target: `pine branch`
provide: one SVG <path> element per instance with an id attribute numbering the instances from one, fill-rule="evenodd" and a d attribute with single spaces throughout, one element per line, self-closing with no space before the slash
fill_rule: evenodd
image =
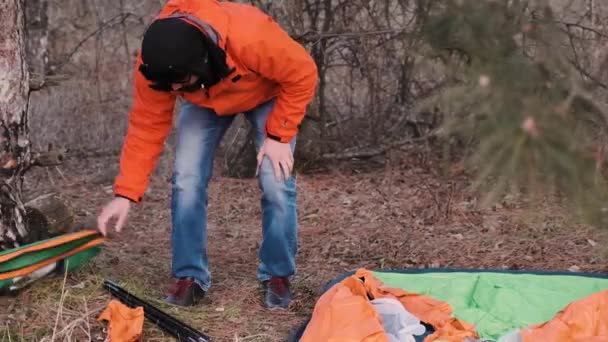
<path id="1" fill-rule="evenodd" d="M 422 31 L 425 41 L 430 45 L 432 54 L 440 54 L 451 72 L 464 82 L 447 87 L 443 93 L 426 100 L 421 108 L 439 107 L 446 115 L 441 130 L 443 138 L 454 135 L 469 137 L 475 144 L 468 162 L 478 172 L 474 186 L 485 194 L 486 203 L 494 202 L 507 192 L 515 189 L 536 195 L 548 194 L 555 190 L 563 194 L 573 207 L 590 223 L 600 226 L 606 225 L 608 221 L 604 205 L 608 199 L 608 185 L 601 168 L 604 158 L 601 154 L 602 148 L 598 142 L 608 130 L 608 108 L 596 99 L 581 79 L 581 74 L 595 82 L 599 87 L 606 89 L 606 84 L 592 75 L 580 65 L 573 36 L 560 28 L 547 1 L 519 1 L 514 3 L 471 0 L 452 0 L 434 8 Z M 455 57 L 453 51 L 466 58 Z"/>

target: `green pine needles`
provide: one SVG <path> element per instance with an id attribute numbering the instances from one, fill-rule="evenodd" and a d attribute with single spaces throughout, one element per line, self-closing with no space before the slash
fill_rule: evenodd
<path id="1" fill-rule="evenodd" d="M 572 50 L 567 32 L 560 28 L 550 5 L 545 1 L 529 1 L 449 0 L 435 3 L 422 29 L 423 39 L 429 46 L 429 56 L 442 62 L 449 74 L 450 85 L 439 94 L 421 104 L 422 107 L 438 107 L 445 117 L 440 132 L 443 137 L 457 137 L 473 142 L 469 161 L 477 174 L 475 186 L 485 194 L 485 203 L 491 203 L 512 190 L 521 191 L 535 196 L 553 194 L 566 199 L 587 222 L 604 227 L 608 221 L 608 188 L 602 171 L 608 113 L 592 84 L 584 79 L 572 61 Z"/>

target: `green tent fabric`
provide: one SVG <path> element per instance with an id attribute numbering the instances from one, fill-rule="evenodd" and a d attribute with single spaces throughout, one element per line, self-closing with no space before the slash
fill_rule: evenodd
<path id="1" fill-rule="evenodd" d="M 101 250 L 104 239 L 96 230 L 85 231 L 65 234 L 9 250 L 0 253 L 0 292 L 8 292 L 17 290 L 36 280 L 54 273 L 70 272 L 79 268 L 98 254 Z"/>
<path id="2" fill-rule="evenodd" d="M 400 288 L 408 292 L 426 295 L 448 303 L 453 309 L 453 317 L 474 325 L 479 336 L 483 340 L 496 341 L 513 331 L 549 321 L 570 303 L 603 290 L 608 290 L 608 275 L 591 273 L 527 271 L 460 269 L 409 269 L 407 270 L 373 270 L 372 274 L 387 287 Z M 325 287 L 324 292 L 351 275 L 355 272 L 347 272 L 334 279 Z M 289 341 L 294 342 L 298 341 L 307 326 L 307 322 L 294 331 Z M 417 336 L 415 341 L 421 341 L 434 330 L 428 325 L 428 331 L 422 336 Z"/>
<path id="3" fill-rule="evenodd" d="M 440 271 L 413 273 L 377 271 L 373 274 L 387 286 L 402 288 L 408 291 L 427 295 L 449 303 L 454 311 L 453 316 L 475 325 L 481 338 L 495 340 L 513 330 L 547 321 L 571 302 L 608 288 L 608 278 L 582 274 L 544 273 L 480 272 L 455 271 L 451 272 Z"/>

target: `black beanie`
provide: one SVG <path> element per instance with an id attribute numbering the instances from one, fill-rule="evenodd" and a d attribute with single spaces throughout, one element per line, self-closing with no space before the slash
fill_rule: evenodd
<path id="1" fill-rule="evenodd" d="M 141 51 L 143 63 L 142 72 L 146 78 L 158 82 L 170 82 L 179 80 L 189 73 L 199 68 L 206 58 L 207 51 L 206 40 L 203 33 L 196 27 L 178 18 L 166 18 L 155 20 L 147 29 L 143 38 Z"/>

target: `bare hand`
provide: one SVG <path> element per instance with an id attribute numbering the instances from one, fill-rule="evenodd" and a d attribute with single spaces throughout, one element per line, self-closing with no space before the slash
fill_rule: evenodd
<path id="1" fill-rule="evenodd" d="M 290 177 L 293 170 L 294 160 L 290 145 L 289 143 L 284 143 L 268 138 L 266 138 L 263 143 L 257 156 L 257 166 L 256 177 L 259 172 L 264 156 L 267 156 L 272 164 L 277 182 L 281 181 L 281 173 L 283 173 L 285 180 Z"/>
<path id="2" fill-rule="evenodd" d="M 102 211 L 97 220 L 98 229 L 105 237 L 107 233 L 107 228 L 108 224 L 111 219 L 116 218 L 115 231 L 120 232 L 126 221 L 130 207 L 130 202 L 128 199 L 120 197 L 116 197 L 105 206 Z"/>

